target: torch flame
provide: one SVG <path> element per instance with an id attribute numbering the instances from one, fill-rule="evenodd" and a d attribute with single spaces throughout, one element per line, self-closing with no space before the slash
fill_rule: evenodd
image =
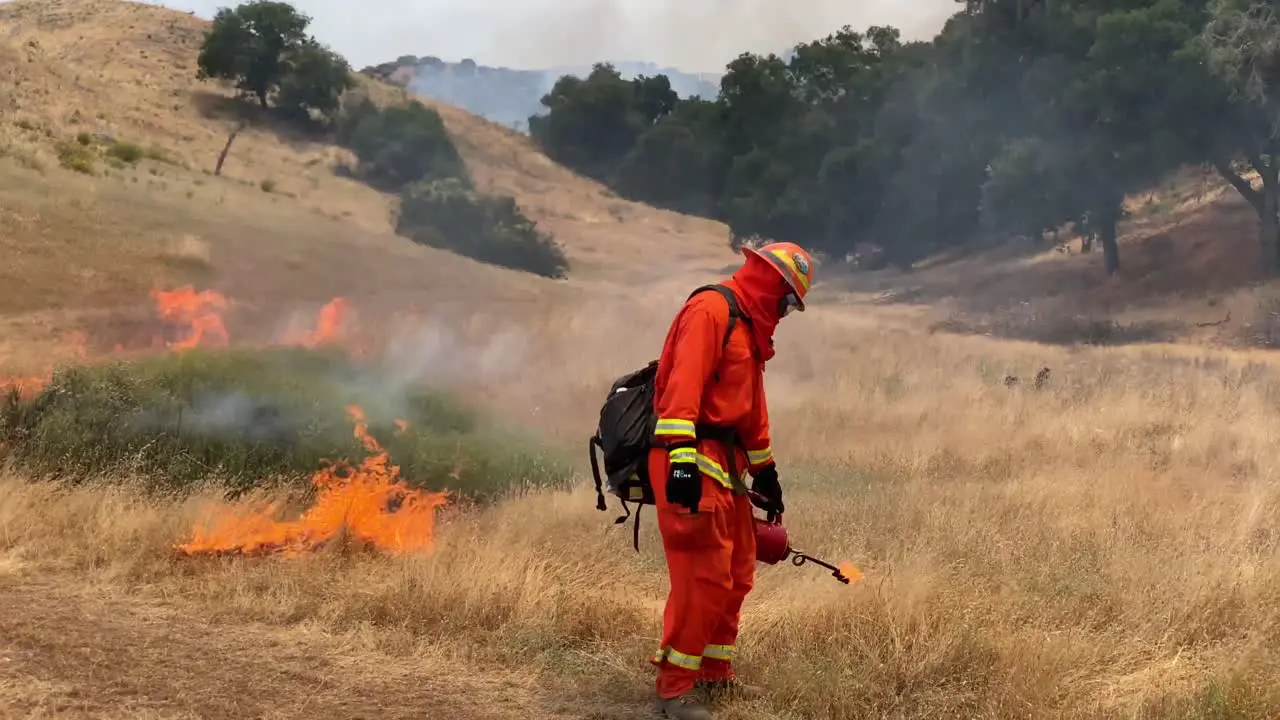
<path id="1" fill-rule="evenodd" d="M 842 562 L 836 564 L 839 571 L 843 577 L 847 578 L 851 584 L 856 582 L 864 577 L 863 573 L 855 566 L 851 563 L 847 562 Z"/>
<path id="2" fill-rule="evenodd" d="M 340 462 L 320 470 L 311 478 L 318 495 L 314 504 L 296 521 L 280 521 L 273 519 L 278 508 L 275 503 L 250 509 L 239 515 L 228 509 L 210 524 L 196 527 L 190 541 L 177 546 L 182 553 L 191 554 L 236 552 L 247 555 L 282 554 L 288 556 L 314 550 L 338 538 L 347 538 L 382 550 L 405 553 L 426 551 L 433 547 L 435 511 L 449 502 L 447 494 L 410 489 L 399 477 L 399 467 L 390 464 L 388 454 L 368 431 L 363 411 L 357 406 L 348 406 L 347 411 L 354 424 L 354 434 L 371 454 L 356 467 Z"/>

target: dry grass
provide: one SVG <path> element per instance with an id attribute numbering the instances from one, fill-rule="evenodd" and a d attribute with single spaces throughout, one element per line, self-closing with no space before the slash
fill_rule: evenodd
<path id="1" fill-rule="evenodd" d="M 727 707 L 727 718 L 998 717 L 1273 717 L 1280 708 L 1280 564 L 1274 518 L 1280 510 L 1274 463 L 1280 371 L 1226 355 L 1052 350 L 987 340 L 935 336 L 851 320 L 844 309 L 814 308 L 781 331 L 782 354 L 768 375 L 779 451 L 788 481 L 794 542 L 812 553 L 854 561 L 868 573 L 862 584 L 849 589 L 808 568 L 765 568 L 744 617 L 742 669 L 774 690 L 764 705 Z M 0 524 L 9 562 L 193 605 L 203 618 L 340 634 L 365 629 L 369 652 L 403 657 L 430 642 L 484 666 L 509 662 L 534 671 L 539 685 L 603 713 L 643 708 L 648 672 L 643 661 L 655 635 L 665 575 L 651 523 L 638 557 L 583 491 L 545 495 L 443 523 L 439 549 L 429 557 L 402 559 L 319 557 L 298 562 L 173 562 L 166 549 L 200 514 L 204 498 L 177 505 L 147 503 L 126 491 L 62 491 L 5 481 Z M 591 353 L 551 355 L 557 342 L 601 336 L 585 311 L 556 336 L 548 322 L 507 380 L 545 379 L 534 397 L 494 396 L 494 402 L 536 408 L 558 396 L 566 406 L 537 421 L 549 431 L 582 432 L 603 382 L 637 358 L 626 342 L 593 344 Z M 1003 375 L 1030 371 L 1043 362 L 1055 370 L 1049 385 L 1040 391 L 1005 388 Z M 657 312 L 631 322 L 637 348 L 663 329 Z M 515 320 L 472 319 L 495 338 Z"/>
<path id="2" fill-rule="evenodd" d="M 744 617 L 742 672 L 773 690 L 763 704 L 728 706 L 721 718 L 1276 718 L 1280 709 L 1280 538 L 1276 530 L 1280 373 L 1269 354 L 1166 344 L 1137 348 L 1077 349 L 927 332 L 936 303 L 874 305 L 874 278 L 818 287 L 811 310 L 784 323 L 767 380 L 794 541 L 806 551 L 859 564 L 868 578 L 845 588 L 814 568 L 763 568 Z M 0 100 L 16 110 L 0 119 L 0 368 L 34 372 L 67 355 L 67 334 L 79 328 L 107 348 L 145 313 L 151 286 L 192 280 L 232 296 L 232 337 L 251 337 L 340 294 L 351 298 L 361 324 L 421 373 L 557 440 L 581 448 L 609 380 L 651 358 L 682 295 L 730 262 L 722 226 L 625 203 L 535 154 L 523 138 L 449 108 L 440 109 L 481 185 L 509 192 L 562 238 L 582 272 L 565 284 L 494 269 L 393 237 L 387 219 L 389 199 L 331 173 L 334 148 L 259 127 L 239 139 L 224 179 L 201 174 L 223 143 L 226 121 L 204 117 L 217 91 L 192 85 L 199 20 L 154 7 L 87 0 L 0 5 Z M 214 501 L 210 493 L 180 503 L 149 500 L 129 489 L 63 489 L 6 473 L 0 485 L 0 709 L 40 717 L 193 717 L 635 717 L 645 712 L 665 577 L 653 522 L 647 522 L 640 556 L 584 490 L 539 496 L 443 522 L 435 554 L 414 558 L 326 555 L 295 561 L 175 561 L 168 549 Z M 1088 259 L 1010 260 L 992 273 L 942 268 L 892 282 L 922 284 L 939 299 L 984 289 L 976 304 L 1058 278 L 1062 298 L 1113 298 L 1106 313 L 1138 298 L 1091 279 Z M 168 151 L 179 165 L 149 159 L 93 177 L 60 168 L 53 148 L 85 130 Z M 1195 209 L 1184 244 L 1246 226 L 1239 212 Z M 1037 393 L 1024 383 L 1041 365 L 1053 368 L 1049 385 Z M 1181 302 L 1142 309 L 1166 318 Z"/>

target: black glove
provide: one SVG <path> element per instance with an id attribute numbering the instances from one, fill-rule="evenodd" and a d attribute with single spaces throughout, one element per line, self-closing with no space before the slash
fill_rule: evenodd
<path id="1" fill-rule="evenodd" d="M 666 484 L 667 499 L 670 504 L 684 506 L 691 512 L 697 512 L 702 493 L 702 482 L 696 460 L 696 445 L 692 443 L 680 443 L 669 448 L 669 469 Z"/>
<path id="2" fill-rule="evenodd" d="M 752 502 L 761 509 L 767 511 L 770 515 L 783 513 L 785 510 L 780 483 L 775 463 L 770 463 L 752 474 L 753 480 L 751 490 L 764 498 L 764 503 L 752 498 Z"/>

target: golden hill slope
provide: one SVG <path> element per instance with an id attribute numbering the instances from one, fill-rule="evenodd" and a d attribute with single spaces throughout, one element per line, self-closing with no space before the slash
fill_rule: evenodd
<path id="1" fill-rule="evenodd" d="M 195 80 L 195 59 L 206 22 L 191 15 L 154 6 L 108 0 L 22 0 L 0 6 L 0 106 L 6 121 L 0 131 L 1 152 L 43 167 L 56 167 L 53 144 L 85 132 L 156 147 L 197 173 L 210 171 L 241 109 L 225 88 Z M 564 243 L 582 276 L 628 264 L 615 261 L 649 251 L 678 267 L 701 261 L 722 264 L 731 257 L 724 228 L 717 223 L 660 211 L 615 198 L 608 190 L 549 161 L 525 137 L 464 112 L 427 101 L 441 113 L 481 187 L 513 195 L 528 213 Z M 290 130 L 258 123 L 243 132 L 234 145 L 222 176 L 248 186 L 273 185 L 276 193 L 292 199 L 298 209 L 344 220 L 369 233 L 390 233 L 392 198 L 332 172 L 336 163 L 347 155 L 344 150 Z M 360 78 L 376 94 L 386 99 L 407 97 L 403 91 Z"/>
<path id="2" fill-rule="evenodd" d="M 146 312 L 151 287 L 186 282 L 220 289 L 248 310 L 317 303 L 338 295 L 364 299 L 371 315 L 393 308 L 459 303 L 470 311 L 498 312 L 504 299 L 525 307 L 577 295 L 588 285 L 621 298 L 636 284 L 722 267 L 733 260 L 723 225 L 628 202 L 546 159 L 525 137 L 448 106 L 437 106 L 480 187 L 513 195 L 528 214 L 564 243 L 574 267 L 570 282 L 555 283 L 413 244 L 392 234 L 394 198 L 334 172 L 350 156 L 344 149 L 257 118 L 237 137 L 220 177 L 211 173 L 229 132 L 247 111 L 225 86 L 196 80 L 195 60 L 206 22 L 192 15 L 150 5 L 104 0 L 17 1 L 0 5 L 0 249 L 7 257 L 0 269 L 0 367 L 30 369 L 56 359 L 66 331 L 132 312 Z M 154 155 L 135 166 L 111 167 L 98 162 L 91 175 L 74 172 L 59 162 L 60 148 L 76 148 L 77 136 L 138 144 Z M 375 99 L 404 100 L 404 90 L 359 78 Z"/>

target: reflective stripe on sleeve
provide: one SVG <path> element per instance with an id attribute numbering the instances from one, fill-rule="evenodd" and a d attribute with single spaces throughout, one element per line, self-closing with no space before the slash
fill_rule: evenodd
<path id="1" fill-rule="evenodd" d="M 754 466 L 766 464 L 774 458 L 770 447 L 766 447 L 759 450 L 752 450 L 748 451 L 748 459 L 750 464 Z"/>
<path id="2" fill-rule="evenodd" d="M 696 463 L 698 456 L 695 448 L 691 447 L 672 448 L 669 452 L 669 461 L 673 463 L 681 462 L 692 463 Z"/>
<path id="3" fill-rule="evenodd" d="M 655 431 L 655 436 L 668 437 L 683 437 L 696 438 L 695 425 L 693 421 L 681 419 L 667 419 L 661 418 L 657 420 Z"/>

